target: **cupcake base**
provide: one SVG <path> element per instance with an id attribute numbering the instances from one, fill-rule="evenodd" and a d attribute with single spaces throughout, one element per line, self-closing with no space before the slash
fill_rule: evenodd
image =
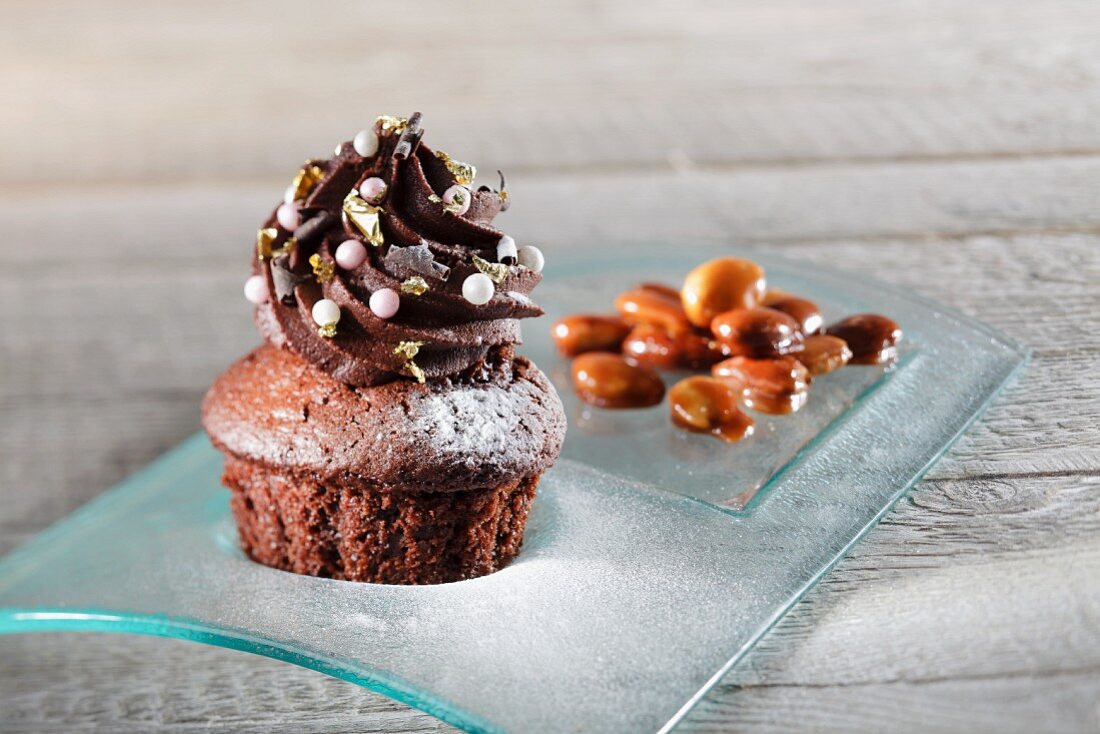
<path id="1" fill-rule="evenodd" d="M 223 482 L 232 492 L 232 507 L 244 552 L 258 563 L 297 573 L 339 579 L 391 584 L 437 584 L 488 575 L 508 564 L 517 555 L 540 475 L 536 474 L 502 486 L 446 492 L 408 492 L 379 490 L 368 485 L 334 486 L 272 470 L 256 462 L 227 456 Z"/>

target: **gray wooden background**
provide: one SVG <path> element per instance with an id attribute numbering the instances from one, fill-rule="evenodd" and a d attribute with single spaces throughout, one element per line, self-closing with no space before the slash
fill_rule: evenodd
<path id="1" fill-rule="evenodd" d="M 1031 368 L 894 512 L 791 613 L 692 715 L 684 731 L 1100 731 L 1100 328 L 1100 2 L 801 0 L 762 2 L 564 2 L 531 7 L 501 2 L 342 3 L 5 1 L 0 26 L 0 412 L 0 552 L 59 519 L 196 430 L 199 397 L 218 371 L 257 341 L 240 291 L 253 232 L 303 158 L 328 151 L 379 114 L 423 110 L 431 141 L 465 160 L 508 171 L 515 204 L 501 222 L 521 241 L 538 241 L 549 254 L 632 237 L 719 240 L 767 247 L 788 256 L 865 272 L 922 292 L 986 320 L 1035 349 Z M 0 638 L 0 730 L 7 732 L 423 732 L 449 729 L 434 719 L 356 687 L 272 660 L 182 642 L 114 636 L 51 634 Z"/>

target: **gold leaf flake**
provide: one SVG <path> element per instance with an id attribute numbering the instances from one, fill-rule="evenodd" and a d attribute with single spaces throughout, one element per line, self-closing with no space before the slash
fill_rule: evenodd
<path id="1" fill-rule="evenodd" d="M 462 201 L 456 200 L 449 204 L 444 202 L 442 198 L 434 193 L 428 196 L 428 200 L 434 203 L 441 205 L 444 210 L 457 215 L 462 209 Z"/>
<path id="2" fill-rule="evenodd" d="M 327 283 L 333 280 L 335 268 L 334 263 L 322 259 L 320 255 L 315 253 L 309 257 L 309 263 L 312 267 L 313 273 L 319 283 Z"/>
<path id="3" fill-rule="evenodd" d="M 476 177 L 476 167 L 471 164 L 465 163 L 454 159 L 448 154 L 442 151 L 436 150 L 435 154 L 441 161 L 451 174 L 455 177 L 456 183 L 463 185 L 470 185 Z"/>
<path id="4" fill-rule="evenodd" d="M 380 225 L 380 216 L 382 209 L 369 204 L 358 195 L 357 191 L 353 189 L 345 198 L 343 202 L 343 214 L 368 240 L 373 246 L 377 247 L 384 244 L 384 237 Z"/>
<path id="5" fill-rule="evenodd" d="M 417 341 L 401 341 L 394 350 L 394 354 L 405 358 L 405 362 L 404 369 L 420 383 L 425 383 L 426 376 L 422 369 L 414 362 L 414 359 L 425 342 Z"/>
<path id="6" fill-rule="evenodd" d="M 305 165 L 301 168 L 295 176 L 291 185 L 294 191 L 293 196 L 294 201 L 303 201 L 324 176 L 324 171 L 318 166 L 312 165 L 307 161 Z"/>
<path id="7" fill-rule="evenodd" d="M 333 338 L 336 334 L 337 324 L 335 321 L 319 326 L 318 331 L 319 336 L 326 338 Z"/>
<path id="8" fill-rule="evenodd" d="M 421 341 L 401 341 L 394 350 L 394 354 L 405 357 L 407 359 L 412 359 L 418 354 L 419 350 L 425 343 Z"/>
<path id="9" fill-rule="evenodd" d="M 376 119 L 376 123 L 383 134 L 401 134 L 408 126 L 408 118 L 395 117 L 387 115 L 381 115 Z"/>
<path id="10" fill-rule="evenodd" d="M 477 268 L 481 272 L 488 276 L 494 283 L 499 284 L 505 280 L 509 273 L 508 266 L 501 263 L 491 263 L 476 255 L 472 255 L 473 263 Z"/>
<path id="11" fill-rule="evenodd" d="M 412 276 L 401 283 L 401 292 L 417 296 L 421 295 L 428 290 L 429 286 L 424 278 L 419 276 Z"/>
<path id="12" fill-rule="evenodd" d="M 258 230 L 256 243 L 257 255 L 260 260 L 264 260 L 290 253 L 297 245 L 297 241 L 292 237 L 285 242 L 281 247 L 273 249 L 272 246 L 278 236 L 278 228 L 270 227 Z"/>
<path id="13" fill-rule="evenodd" d="M 405 364 L 405 368 L 418 382 L 422 384 L 426 382 L 426 375 L 424 372 L 414 361 L 410 360 Z"/>

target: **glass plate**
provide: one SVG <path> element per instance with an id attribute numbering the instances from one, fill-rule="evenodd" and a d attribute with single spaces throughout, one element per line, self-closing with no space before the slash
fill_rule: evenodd
<path id="1" fill-rule="evenodd" d="M 1026 350 L 968 317 L 892 287 L 743 250 L 766 267 L 770 283 L 818 301 L 830 317 L 871 310 L 893 316 L 905 328 L 907 351 L 895 371 L 851 367 L 815 381 L 807 407 L 795 415 L 760 419 L 756 436 L 735 446 L 669 428 L 666 406 L 639 412 L 586 411 L 562 388 L 571 423 L 563 459 L 544 477 L 521 554 L 511 566 L 489 577 L 439 586 L 405 588 L 300 577 L 250 563 L 238 550 L 226 492 L 219 486 L 220 458 L 199 435 L 0 560 L 0 633 L 63 629 L 127 632 L 189 639 L 284 659 L 370 688 L 473 732 L 638 732 L 670 729 L 861 536 L 874 525 L 980 413 L 1026 359 Z M 641 279 L 676 283 L 691 262 L 730 252 L 729 248 L 666 246 L 592 247 L 592 257 L 551 265 L 540 295 L 551 317 L 584 309 L 606 311 L 614 293 Z M 547 319 L 528 328 L 528 352 L 562 384 L 566 366 L 551 354 Z"/>

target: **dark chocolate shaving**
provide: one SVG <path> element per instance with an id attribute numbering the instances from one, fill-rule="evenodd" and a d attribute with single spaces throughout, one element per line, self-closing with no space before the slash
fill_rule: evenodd
<path id="1" fill-rule="evenodd" d="M 421 112 L 414 112 L 409 118 L 405 129 L 402 133 L 394 150 L 393 157 L 399 160 L 403 160 L 408 158 L 414 153 L 420 142 L 423 132 L 420 127 Z"/>
<path id="2" fill-rule="evenodd" d="M 294 233 L 294 237 L 300 245 L 309 245 L 329 228 L 334 225 L 339 221 L 337 217 L 326 211 L 323 211 L 302 223 Z"/>
<path id="3" fill-rule="evenodd" d="M 423 243 L 419 245 L 405 247 L 391 246 L 385 256 L 384 261 L 390 270 L 406 275 L 410 272 L 446 281 L 450 274 L 450 267 L 436 261 L 427 244 Z"/>
<path id="4" fill-rule="evenodd" d="M 498 196 L 500 197 L 501 205 L 500 210 L 501 212 L 505 211 L 509 208 L 510 203 L 506 187 L 506 178 L 502 171 L 498 169 L 498 174 L 500 178 L 500 187 L 498 191 Z"/>
<path id="5" fill-rule="evenodd" d="M 290 269 L 288 256 L 282 256 L 271 261 L 271 271 L 276 297 L 281 303 L 291 306 L 295 304 L 294 290 L 299 285 L 310 280 L 310 276 L 296 273 Z"/>

